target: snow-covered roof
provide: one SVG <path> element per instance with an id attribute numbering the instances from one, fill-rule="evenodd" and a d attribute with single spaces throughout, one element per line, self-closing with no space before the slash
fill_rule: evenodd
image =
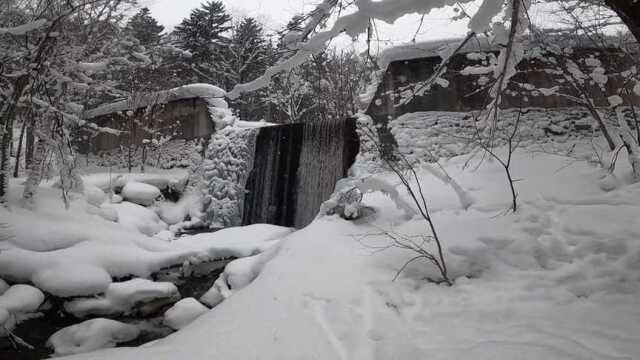
<path id="1" fill-rule="evenodd" d="M 152 93 L 135 95 L 125 100 L 103 105 L 85 112 L 85 118 L 89 119 L 108 114 L 123 111 L 132 110 L 156 104 L 164 104 L 178 100 L 196 98 L 205 98 L 209 99 L 216 98 L 224 99 L 226 92 L 220 88 L 213 85 L 201 83 L 196 83 L 182 86 L 168 90 Z"/>
<path id="2" fill-rule="evenodd" d="M 443 39 L 404 44 L 385 49 L 381 54 L 378 61 L 379 66 L 384 70 L 392 62 L 402 60 L 407 60 L 443 56 L 450 54 L 460 43 L 464 39 L 458 38 Z M 497 46 L 490 43 L 487 38 L 479 36 L 468 42 L 461 50 L 461 53 L 498 50 Z"/>

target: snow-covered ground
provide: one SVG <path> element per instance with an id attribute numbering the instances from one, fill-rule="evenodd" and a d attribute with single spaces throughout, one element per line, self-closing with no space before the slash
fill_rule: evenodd
<path id="1" fill-rule="evenodd" d="M 621 158 L 614 177 L 604 179 L 600 169 L 586 161 L 554 155 L 521 151 L 516 154 L 513 171 L 519 196 L 519 210 L 515 215 L 508 212 L 510 196 L 500 165 L 488 161 L 462 170 L 467 158 L 462 155 L 443 164 L 472 199 L 472 205 L 464 211 L 455 192 L 425 170 L 418 171 L 445 251 L 453 286 L 431 283 L 425 278 L 438 276 L 434 268 L 424 262 L 414 261 L 395 281 L 391 281 L 400 267 L 415 255 L 396 248 L 378 251 L 390 242 L 383 234 L 386 230 L 407 235 L 426 234 L 426 224 L 418 217 L 407 219 L 390 198 L 378 192 L 366 194 L 363 201 L 377 211 L 367 218 L 349 222 L 334 216 L 320 218 L 304 229 L 292 233 L 268 251 L 251 260 L 241 259 L 227 265 L 227 286 L 232 275 L 242 288 L 226 294 L 226 300 L 167 338 L 136 348 L 119 348 L 78 355 L 70 359 L 364 359 L 636 359 L 640 354 L 640 221 L 640 184 L 629 184 L 627 163 Z M 393 184 L 399 183 L 391 173 L 374 175 Z M 255 233 L 250 227 L 231 230 L 240 237 L 243 232 Z"/>

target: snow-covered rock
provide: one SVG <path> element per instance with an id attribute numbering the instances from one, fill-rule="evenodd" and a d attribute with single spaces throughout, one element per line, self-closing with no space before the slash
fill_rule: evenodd
<path id="1" fill-rule="evenodd" d="M 136 326 L 104 318 L 98 318 L 85 321 L 81 323 L 64 328 L 58 331 L 51 336 L 48 341 L 48 345 L 54 349 L 56 355 L 68 355 L 82 353 L 104 348 L 114 347 L 118 343 L 131 341 L 139 337 L 140 331 Z"/>
<path id="2" fill-rule="evenodd" d="M 66 311 L 80 317 L 90 314 L 96 314 L 100 315 L 109 314 L 129 314 L 138 310 L 147 303 L 154 301 L 171 302 L 181 298 L 178 290 L 174 284 L 167 282 L 154 282 L 148 279 L 137 278 L 126 281 L 110 284 L 103 296 L 88 298 L 78 298 L 64 304 Z"/>
<path id="3" fill-rule="evenodd" d="M 198 218 L 203 216 L 202 211 L 202 199 L 198 194 L 192 193 L 187 193 L 176 203 L 168 202 L 162 202 L 158 204 L 160 218 L 169 225 L 174 225 L 183 221 L 188 217 L 192 219 L 198 217 Z"/>
<path id="4" fill-rule="evenodd" d="M 122 202 L 124 200 L 121 195 L 115 194 L 111 196 L 111 203 L 118 204 Z"/>
<path id="5" fill-rule="evenodd" d="M 10 313 L 29 313 L 37 311 L 40 306 L 44 301 L 45 297 L 43 293 L 39 289 L 29 285 L 21 284 L 17 284 L 8 288 L 0 297 L 0 308 L 7 310 Z"/>
<path id="6" fill-rule="evenodd" d="M 95 186 L 89 185 L 84 187 L 84 192 L 87 203 L 88 203 L 94 206 L 99 207 L 103 204 L 106 199 L 106 195 L 104 191 Z"/>
<path id="7" fill-rule="evenodd" d="M 216 306 L 222 302 L 226 298 L 222 294 L 218 286 L 214 282 L 214 284 L 208 291 L 203 294 L 199 300 L 204 304 L 212 308 Z"/>
<path id="8" fill-rule="evenodd" d="M 109 209 L 113 209 L 117 212 L 118 222 L 123 226 L 148 236 L 152 236 L 161 231 L 167 229 L 167 224 L 163 222 L 155 212 L 149 208 L 130 202 L 126 201 L 119 204 L 112 204 L 104 205 L 103 208 Z"/>
<path id="9" fill-rule="evenodd" d="M 52 265 L 39 269 L 32 278 L 34 284 L 39 288 L 59 297 L 85 296 L 104 292 L 112 282 L 111 276 L 103 268 L 90 264 L 69 262 L 56 265 Z"/>
<path id="10" fill-rule="evenodd" d="M 175 304 L 165 312 L 163 321 L 166 325 L 175 330 L 178 330 L 184 327 L 201 315 L 208 311 L 209 309 L 193 298 L 185 298 Z"/>
<path id="11" fill-rule="evenodd" d="M 150 206 L 160 197 L 161 193 L 159 189 L 155 186 L 139 182 L 129 181 L 123 186 L 121 193 L 122 197 L 127 201 L 135 203 L 144 206 Z"/>

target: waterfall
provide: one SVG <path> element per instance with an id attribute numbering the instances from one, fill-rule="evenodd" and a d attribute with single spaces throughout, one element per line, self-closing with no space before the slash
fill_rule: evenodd
<path id="1" fill-rule="evenodd" d="M 354 119 L 326 120 L 260 128 L 256 139 L 254 165 L 246 185 L 246 194 L 244 202 L 243 224 L 267 223 L 300 228 L 306 226 L 315 218 L 322 203 L 333 193 L 336 181 L 345 177 L 357 154 L 359 146 Z"/>

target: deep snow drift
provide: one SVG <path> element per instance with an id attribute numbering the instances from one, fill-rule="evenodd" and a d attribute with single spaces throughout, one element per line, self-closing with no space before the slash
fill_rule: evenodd
<path id="1" fill-rule="evenodd" d="M 143 347 L 113 349 L 72 357 L 80 359 L 328 359 L 635 359 L 640 352 L 640 224 L 636 219 L 640 209 L 640 184 L 627 185 L 629 170 L 621 159 L 614 178 L 608 176 L 606 190 L 602 190 L 601 170 L 584 160 L 548 154 L 518 152 L 513 163 L 521 209 L 514 215 L 505 211 L 511 199 L 500 166 L 490 162 L 462 171 L 467 157 L 454 158 L 443 165 L 473 201 L 469 208 L 463 211 L 456 192 L 425 170 L 419 172 L 446 254 L 454 286 L 438 285 L 425 280 L 438 275 L 428 263 L 414 262 L 393 282 L 396 271 L 414 255 L 395 248 L 378 251 L 390 243 L 383 233 L 389 231 L 409 235 L 425 234 L 425 223 L 417 217 L 409 220 L 390 198 L 377 192 L 365 195 L 364 203 L 375 208 L 376 214 L 351 223 L 335 217 L 324 217 L 285 238 L 268 252 L 270 261 L 245 260 L 229 263 L 225 275 L 252 274 L 258 276 L 249 285 L 244 277 L 234 277 L 244 288 L 232 291 L 226 300 L 171 336 Z M 389 173 L 374 176 L 397 187 L 398 181 Z"/>

